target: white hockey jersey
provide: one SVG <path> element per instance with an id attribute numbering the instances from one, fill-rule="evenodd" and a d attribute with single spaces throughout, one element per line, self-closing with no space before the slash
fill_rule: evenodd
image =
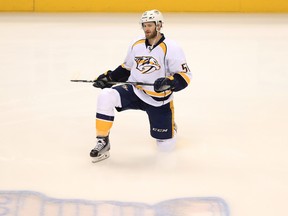
<path id="1" fill-rule="evenodd" d="M 152 49 L 147 43 L 144 36 L 134 41 L 129 48 L 126 58 L 122 67 L 130 71 L 130 75 L 127 81 L 135 82 L 154 83 L 157 78 L 164 77 L 168 77 L 177 74 L 182 77 L 179 79 L 184 79 L 185 86 L 181 87 L 184 88 L 189 84 L 192 75 L 187 65 L 185 56 L 183 51 L 177 43 L 171 40 L 166 39 L 163 34 L 161 39 Z M 173 91 L 165 91 L 160 93 L 156 93 L 153 86 L 144 86 L 134 86 L 134 91 L 137 96 L 142 100 L 147 103 L 154 106 L 160 106 L 165 104 L 169 102 L 173 99 Z"/>

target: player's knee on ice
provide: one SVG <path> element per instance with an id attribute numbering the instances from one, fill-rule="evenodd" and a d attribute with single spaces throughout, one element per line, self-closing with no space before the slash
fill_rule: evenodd
<path id="1" fill-rule="evenodd" d="M 158 149 L 158 151 L 163 152 L 170 152 L 174 150 L 176 146 L 176 137 L 174 136 L 173 138 L 169 139 L 157 139 L 156 141 Z"/>

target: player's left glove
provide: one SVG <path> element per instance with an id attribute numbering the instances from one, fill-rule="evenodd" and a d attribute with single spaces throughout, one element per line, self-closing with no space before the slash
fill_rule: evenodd
<path id="1" fill-rule="evenodd" d="M 173 90 L 175 87 L 175 81 L 173 76 L 169 76 L 171 77 L 162 77 L 157 79 L 154 83 L 154 91 L 158 93 L 168 90 Z"/>

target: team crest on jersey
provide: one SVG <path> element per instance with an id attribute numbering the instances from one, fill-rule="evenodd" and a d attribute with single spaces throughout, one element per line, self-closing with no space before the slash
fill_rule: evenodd
<path id="1" fill-rule="evenodd" d="M 136 68 L 143 74 L 148 74 L 160 69 L 161 67 L 156 59 L 150 56 L 141 56 L 139 57 L 135 57 L 135 60 L 137 64 Z"/>

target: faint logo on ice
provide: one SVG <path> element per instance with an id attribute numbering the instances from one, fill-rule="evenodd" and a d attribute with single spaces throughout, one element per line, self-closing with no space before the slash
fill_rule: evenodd
<path id="1" fill-rule="evenodd" d="M 38 192 L 24 191 L 0 191 L 0 215 L 3 216 L 69 216 L 145 216 L 221 216 L 229 216 L 229 210 L 226 202 L 222 199 L 217 197 L 199 198 L 182 198 L 164 201 L 154 205 L 150 205 L 142 203 L 109 201 L 92 201 L 76 199 L 60 199 L 50 198 Z"/>

